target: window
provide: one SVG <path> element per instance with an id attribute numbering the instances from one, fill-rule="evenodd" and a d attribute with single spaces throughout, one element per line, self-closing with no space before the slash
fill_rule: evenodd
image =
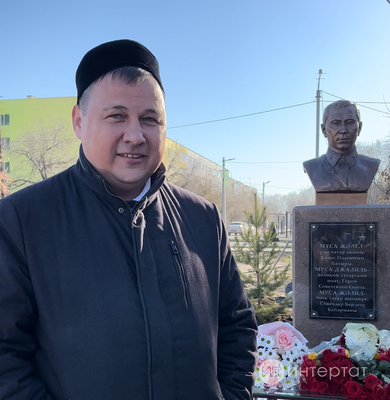
<path id="1" fill-rule="evenodd" d="M 1 117 L 1 125 L 9 125 L 10 123 L 10 118 L 9 114 L 2 114 Z"/>
<path id="2" fill-rule="evenodd" d="M 2 138 L 1 141 L 2 150 L 10 150 L 10 138 Z"/>
<path id="3" fill-rule="evenodd" d="M 7 171 L 9 174 L 10 172 L 10 162 L 3 162 L 3 169 Z"/>

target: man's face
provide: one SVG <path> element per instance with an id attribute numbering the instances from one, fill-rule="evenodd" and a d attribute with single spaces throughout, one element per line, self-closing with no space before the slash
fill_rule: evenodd
<path id="1" fill-rule="evenodd" d="M 340 108 L 334 107 L 330 109 L 329 115 L 325 123 L 320 126 L 324 135 L 328 140 L 329 147 L 340 153 L 346 152 L 355 144 L 357 137 L 360 133 L 363 124 L 358 122 L 356 111 L 354 106 L 349 106 Z"/>
<path id="2" fill-rule="evenodd" d="M 79 106 L 74 107 L 72 115 L 75 134 L 81 140 L 85 156 L 106 181 L 111 191 L 125 200 L 131 200 L 139 195 L 148 179 L 158 167 L 162 161 L 166 135 L 166 121 L 164 97 L 161 89 L 153 77 L 147 77 L 144 82 L 138 85 L 130 85 L 119 79 L 113 80 L 110 76 L 106 76 L 91 88 L 85 113 L 83 114 Z"/>

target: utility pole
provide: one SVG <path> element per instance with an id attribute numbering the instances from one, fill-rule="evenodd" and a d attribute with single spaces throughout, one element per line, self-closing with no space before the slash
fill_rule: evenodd
<path id="1" fill-rule="evenodd" d="M 288 236 L 288 212 L 287 210 L 285 216 L 286 214 L 286 239 Z"/>
<path id="2" fill-rule="evenodd" d="M 262 193 L 262 206 L 264 209 L 265 205 L 265 185 L 271 182 L 269 181 L 265 182 L 263 182 Z M 265 230 L 266 226 L 266 221 L 264 221 L 263 226 L 263 230 Z"/>
<path id="3" fill-rule="evenodd" d="M 263 182 L 262 195 L 262 206 L 264 209 L 265 205 L 265 185 L 271 182 L 269 181 L 265 182 Z"/>
<path id="4" fill-rule="evenodd" d="M 318 86 L 316 96 L 316 109 L 317 107 L 316 114 L 316 157 L 320 156 L 319 155 L 319 140 L 320 120 L 320 101 L 321 95 L 320 86 L 320 82 L 322 73 L 322 69 L 319 69 Z"/>
<path id="5" fill-rule="evenodd" d="M 226 203 L 225 184 L 225 162 L 231 161 L 235 159 L 235 158 L 228 159 L 226 160 L 224 156 L 222 159 L 222 219 L 225 225 L 226 225 Z"/>

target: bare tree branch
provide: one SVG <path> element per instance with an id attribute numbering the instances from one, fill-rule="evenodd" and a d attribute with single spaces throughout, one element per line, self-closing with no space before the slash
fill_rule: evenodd
<path id="1" fill-rule="evenodd" d="M 19 177 L 15 181 L 13 187 L 19 187 L 26 184 L 30 184 L 45 179 L 70 166 L 76 160 L 75 151 L 71 152 L 71 148 L 76 148 L 76 140 L 73 135 L 66 132 L 64 122 L 60 121 L 49 121 L 45 123 L 41 121 L 36 121 L 33 126 L 22 132 L 13 143 L 11 152 L 18 156 L 19 161 L 18 172 Z"/>
<path id="2" fill-rule="evenodd" d="M 5 197 L 10 193 L 10 187 L 12 182 L 8 175 L 7 170 L 4 170 L 0 171 L 0 199 L 4 198 Z"/>

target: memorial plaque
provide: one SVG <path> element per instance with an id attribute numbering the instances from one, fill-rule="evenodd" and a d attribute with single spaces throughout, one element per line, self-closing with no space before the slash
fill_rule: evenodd
<path id="1" fill-rule="evenodd" d="M 376 223 L 310 223 L 310 318 L 376 320 Z"/>

